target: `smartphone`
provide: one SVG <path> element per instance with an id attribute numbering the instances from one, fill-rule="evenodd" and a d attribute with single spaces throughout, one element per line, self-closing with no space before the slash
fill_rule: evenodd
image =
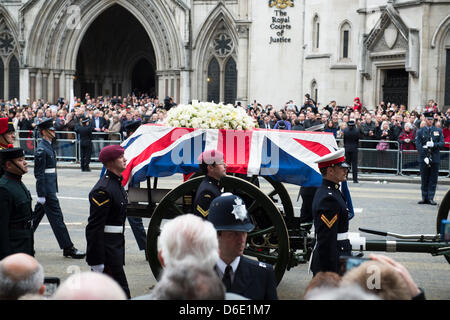
<path id="1" fill-rule="evenodd" d="M 50 297 L 54 294 L 57 288 L 59 287 L 60 283 L 60 279 L 56 277 L 45 277 L 44 280 L 45 289 L 44 296 L 45 297 L 49 298 Z"/>
<path id="2" fill-rule="evenodd" d="M 339 275 L 343 276 L 344 274 L 353 268 L 354 268 L 360 265 L 365 262 L 371 260 L 368 258 L 362 258 L 350 256 L 341 256 L 340 258 Z"/>
<path id="3" fill-rule="evenodd" d="M 441 237 L 442 241 L 450 242 L 450 220 L 442 220 L 441 225 Z"/>

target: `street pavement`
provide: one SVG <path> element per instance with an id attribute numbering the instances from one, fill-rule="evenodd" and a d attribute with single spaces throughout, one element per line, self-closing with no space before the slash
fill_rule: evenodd
<path id="1" fill-rule="evenodd" d="M 350 221 L 350 232 L 358 232 L 359 227 L 405 234 L 435 234 L 435 223 L 438 206 L 416 204 L 420 197 L 420 179 L 415 176 L 401 176 L 373 174 L 360 174 L 360 184 L 349 183 L 356 216 Z M 100 166 L 94 163 L 92 172 L 80 172 L 77 165 L 64 163 L 58 166 L 59 198 L 69 232 L 76 247 L 83 250 L 86 248 L 85 229 L 89 212 L 88 194 L 98 179 Z M 407 268 L 418 285 L 424 289 L 428 299 L 450 299 L 450 281 L 448 276 L 450 266 L 443 257 L 434 257 L 425 253 L 383 253 L 401 263 Z M 44 267 L 47 276 L 57 276 L 63 281 L 74 272 L 89 271 L 89 268 L 84 260 L 76 260 L 64 258 L 45 216 L 35 235 L 36 257 Z M 147 293 L 156 283 L 143 251 L 139 251 L 131 230 L 127 224 L 126 233 L 126 261 L 125 270 L 133 297 Z M 278 288 L 279 299 L 301 299 L 304 291 L 312 276 L 308 271 L 307 264 L 297 266 L 286 272 Z M 435 200 L 439 203 L 449 189 L 450 179 L 440 176 Z M 182 183 L 181 174 L 170 177 L 162 178 L 158 182 L 160 188 L 173 188 Z M 297 201 L 299 186 L 285 184 L 292 199 L 295 213 L 298 217 L 302 199 Z M 22 179 L 31 192 L 35 201 L 36 195 L 32 164 L 30 162 L 30 172 Z M 370 239 L 385 239 L 382 237 L 360 234 Z M 269 189 L 268 183 L 262 182 L 261 186 L 263 190 Z M 144 219 L 144 226 L 148 227 L 149 219 Z M 370 253 L 365 252 L 365 257 Z"/>

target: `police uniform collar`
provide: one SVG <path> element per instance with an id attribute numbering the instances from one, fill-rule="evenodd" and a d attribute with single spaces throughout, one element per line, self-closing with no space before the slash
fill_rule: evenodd
<path id="1" fill-rule="evenodd" d="M 106 175 L 105 173 L 106 178 L 114 178 L 120 181 L 120 183 L 123 179 L 123 178 L 121 175 L 120 177 L 115 174 L 112 172 L 108 170 L 107 169 Z"/>
<path id="2" fill-rule="evenodd" d="M 323 185 L 324 185 L 331 188 L 331 189 L 335 190 L 339 190 L 340 186 L 340 185 L 333 182 L 329 180 L 325 179 L 323 179 Z"/>
<path id="3" fill-rule="evenodd" d="M 218 186 L 219 185 L 219 181 L 212 177 L 208 175 L 207 174 L 206 178 L 208 181 Z"/>
<path id="4" fill-rule="evenodd" d="M 225 273 L 225 269 L 227 266 L 227 264 L 219 257 L 218 261 L 217 262 L 217 267 L 223 275 Z M 238 256 L 230 264 L 231 268 L 232 266 L 233 273 L 235 273 L 238 267 L 240 260 L 240 258 L 242 257 Z"/>

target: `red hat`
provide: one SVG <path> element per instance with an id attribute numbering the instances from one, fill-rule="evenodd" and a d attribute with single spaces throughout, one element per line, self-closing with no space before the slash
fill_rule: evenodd
<path id="1" fill-rule="evenodd" d="M 223 153 L 217 150 L 204 150 L 206 151 L 202 152 L 198 158 L 199 163 L 203 163 L 210 164 L 216 163 L 223 162 L 224 158 L 224 157 Z"/>
<path id="2" fill-rule="evenodd" d="M 341 149 L 323 156 L 315 161 L 315 163 L 318 163 L 319 170 L 321 168 L 330 167 L 338 164 L 343 167 L 345 168 L 349 168 L 349 166 L 345 161 L 345 150 L 346 149 L 342 148 Z"/>
<path id="3" fill-rule="evenodd" d="M 0 118 L 0 135 L 5 134 L 8 130 L 8 118 Z"/>
<path id="4" fill-rule="evenodd" d="M 109 145 L 111 146 L 107 146 L 102 149 L 99 155 L 99 161 L 103 163 L 104 164 L 110 161 L 116 160 L 118 158 L 123 154 L 124 154 L 125 149 L 119 145 Z"/>

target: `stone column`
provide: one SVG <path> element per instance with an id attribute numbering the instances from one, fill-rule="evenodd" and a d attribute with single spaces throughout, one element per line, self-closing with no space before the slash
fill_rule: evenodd
<path id="1" fill-rule="evenodd" d="M 54 70 L 53 73 L 53 98 L 54 102 L 58 101 L 58 100 L 60 96 L 60 71 L 58 70 Z"/>
<path id="2" fill-rule="evenodd" d="M 29 96 L 30 94 L 30 104 L 32 104 L 36 99 L 36 70 L 34 69 L 30 69 L 29 73 L 30 89 Z"/>
<path id="3" fill-rule="evenodd" d="M 247 104 L 248 100 L 248 92 L 249 86 L 248 82 L 249 76 L 248 62 L 249 56 L 249 31 L 250 23 L 247 22 L 237 23 L 237 29 L 239 37 L 237 46 L 238 50 L 237 67 L 238 74 L 237 81 L 237 95 L 236 100 L 243 102 L 243 105 Z"/>

